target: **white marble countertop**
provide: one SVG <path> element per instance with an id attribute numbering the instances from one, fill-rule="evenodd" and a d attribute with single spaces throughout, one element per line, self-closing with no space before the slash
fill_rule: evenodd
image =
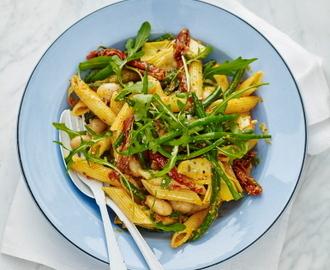
<path id="1" fill-rule="evenodd" d="M 2 115 L 0 119 L 0 167 L 11 165 L 12 169 L 12 176 L 9 181 L 5 178 L 0 179 L 0 243 L 2 237 L 20 173 L 15 147 L 16 141 L 15 135 L 17 114 L 21 98 L 28 79 L 38 61 L 45 51 L 57 37 L 71 25 L 84 16 L 93 11 L 106 5 L 109 1 L 104 0 L 100 1 L 56 0 L 51 2 L 44 0 L 1 0 L 0 5 L 0 89 L 1 93 L 0 104 Z M 314 269 L 329 269 L 330 259 L 328 255 L 330 248 L 330 210 L 330 182 L 327 177 L 330 173 L 330 149 L 317 155 L 307 158 L 306 166 L 303 178 L 294 198 L 286 237 L 279 264 L 278 270 L 297 269 L 301 270 Z M 328 84 L 330 84 L 330 21 L 328 17 L 330 13 L 330 0 L 307 0 L 303 1 L 293 0 L 236 0 L 269 23 L 288 35 L 308 51 L 324 59 L 323 68 Z M 23 269 L 50 269 L 31 262 L 0 254 L 0 269 L 18 270 Z"/>

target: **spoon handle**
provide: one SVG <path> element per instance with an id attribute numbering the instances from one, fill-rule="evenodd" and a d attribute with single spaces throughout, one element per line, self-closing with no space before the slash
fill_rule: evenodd
<path id="1" fill-rule="evenodd" d="M 164 270 L 163 266 L 161 264 L 156 257 L 154 253 L 153 253 L 138 229 L 136 227 L 127 217 L 122 211 L 111 199 L 107 197 L 106 201 L 109 207 L 116 213 L 119 218 L 125 225 L 141 252 L 150 269 L 151 270 Z"/>
<path id="2" fill-rule="evenodd" d="M 97 203 L 100 209 L 101 214 L 106 238 L 108 254 L 110 267 L 111 270 L 128 270 L 124 262 L 122 255 L 118 246 L 114 231 L 112 226 L 108 212 L 106 208 L 105 197 L 104 192 L 101 187 L 98 187 L 94 185 L 90 185 L 95 196 L 96 203 Z M 91 181 L 96 181 L 95 179 Z"/>

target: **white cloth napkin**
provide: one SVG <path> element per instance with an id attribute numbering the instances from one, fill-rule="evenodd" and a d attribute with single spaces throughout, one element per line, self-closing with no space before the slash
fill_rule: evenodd
<path id="1" fill-rule="evenodd" d="M 8 219 L 1 249 L 2 253 L 42 264 L 55 269 L 64 270 L 89 269 L 101 270 L 108 269 L 107 265 L 99 262 L 86 255 L 68 242 L 51 226 L 35 205 L 22 179 L 18 185 Z M 307 52 L 288 37 L 255 15 L 233 0 L 225 0 L 221 1 L 211 0 L 207 2 L 225 8 L 244 19 L 256 28 L 272 42 L 283 57 L 292 71 L 300 89 L 304 103 L 308 121 L 309 139 L 308 154 L 314 155 L 330 147 L 330 120 L 329 91 L 323 73 L 319 59 Z M 278 222 L 256 243 L 245 251 L 228 261 L 211 269 L 217 270 L 237 270 L 241 269 L 250 270 L 277 269 L 290 213 L 289 206 Z"/>

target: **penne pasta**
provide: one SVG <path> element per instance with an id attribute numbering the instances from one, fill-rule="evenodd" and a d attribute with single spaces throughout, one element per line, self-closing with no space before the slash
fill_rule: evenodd
<path id="1" fill-rule="evenodd" d="M 113 111 L 116 116 L 118 115 L 120 111 L 124 104 L 124 102 L 121 102 L 115 101 L 116 97 L 118 96 L 119 92 L 115 91 L 112 96 L 110 102 L 109 106 L 112 111 Z"/>
<path id="2" fill-rule="evenodd" d="M 86 106 L 82 100 L 79 100 L 72 109 L 72 112 L 71 112 L 73 116 L 79 116 L 83 115 L 91 110 Z"/>
<path id="3" fill-rule="evenodd" d="M 200 197 L 194 192 L 185 187 L 180 185 L 174 181 L 172 181 L 172 186 L 176 187 L 174 188 L 176 189 L 171 189 L 169 188 L 165 189 L 161 187 L 161 183 L 162 179 L 160 178 L 156 178 L 158 179 L 146 180 L 142 180 L 142 183 L 149 193 L 158 198 L 161 199 L 169 200 L 182 201 L 188 202 L 196 204 L 202 204 L 202 201 Z"/>
<path id="4" fill-rule="evenodd" d="M 171 246 L 175 248 L 180 246 L 187 242 L 191 236 L 194 231 L 196 231 L 204 220 L 208 212 L 208 209 L 204 209 L 195 213 L 189 217 L 187 221 L 184 222 L 185 228 L 183 231 L 175 232 L 173 235 L 171 239 Z"/>
<path id="5" fill-rule="evenodd" d="M 180 112 L 181 110 L 180 104 L 183 104 L 184 108 L 184 110 L 189 110 L 187 109 L 191 108 L 191 105 L 188 101 L 187 103 L 187 99 L 181 98 L 179 98 L 175 96 L 164 96 L 163 95 L 162 100 L 165 104 L 170 106 L 171 110 L 171 111 L 176 112 Z"/>
<path id="6" fill-rule="evenodd" d="M 225 113 L 229 114 L 236 113 L 245 113 L 250 111 L 254 109 L 254 108 L 261 99 L 257 96 L 245 96 L 247 97 L 242 97 L 238 99 L 233 99 L 229 101 L 226 109 Z"/>
<path id="7" fill-rule="evenodd" d="M 237 89 L 237 91 L 240 90 L 244 89 L 256 84 L 260 84 L 262 81 L 263 77 L 263 73 L 264 72 L 260 71 L 251 76 L 243 82 L 241 83 Z M 252 94 L 258 88 L 251 88 L 242 94 L 242 96 L 247 96 Z"/>
<path id="8" fill-rule="evenodd" d="M 115 119 L 115 115 L 112 111 L 99 97 L 94 91 L 90 89 L 86 83 L 80 79 L 75 74 L 75 78 L 74 81 L 79 86 L 75 88 L 75 92 L 77 95 L 91 111 L 101 119 L 101 120 L 111 126 Z"/>
<path id="9" fill-rule="evenodd" d="M 148 89 L 148 93 L 151 94 L 157 94 L 161 97 L 167 96 L 166 95 L 163 90 L 159 81 L 155 78 L 151 76 L 148 76 L 148 81 L 152 83 L 154 85 Z"/>
<path id="10" fill-rule="evenodd" d="M 122 131 L 124 126 L 124 120 L 134 115 L 134 111 L 132 107 L 130 107 L 126 102 L 121 109 L 118 114 L 114 119 L 114 121 L 110 129 L 112 131 L 117 131 L 115 132 L 119 135 Z"/>
<path id="11" fill-rule="evenodd" d="M 105 139 L 100 141 L 96 143 L 91 147 L 90 152 L 93 156 L 101 157 L 104 153 L 106 151 L 110 148 L 112 144 L 111 143 L 112 141 L 110 137 L 109 139 Z"/>
<path id="12" fill-rule="evenodd" d="M 203 98 L 203 70 L 202 61 L 200 60 L 196 61 L 193 61 L 189 66 L 189 70 L 190 86 L 190 90 L 191 92 L 195 92 L 198 98 L 201 99 Z"/>
<path id="13" fill-rule="evenodd" d="M 73 159 L 73 163 L 71 167 L 71 169 L 72 169 L 79 173 L 86 175 L 86 176 L 114 186 L 120 187 L 121 185 L 119 181 L 117 180 L 110 180 L 109 176 L 113 171 L 113 170 L 107 167 L 97 164 L 93 162 L 88 162 L 84 159 L 74 155 Z"/>
<path id="14" fill-rule="evenodd" d="M 146 211 L 142 210 L 142 207 L 134 202 L 134 201 L 130 196 L 123 188 L 113 187 L 103 187 L 103 189 L 108 196 L 113 200 L 124 213 L 131 222 L 139 226 L 149 229 L 153 229 L 154 227 L 153 223 L 151 221 L 148 216 L 148 214 Z"/>

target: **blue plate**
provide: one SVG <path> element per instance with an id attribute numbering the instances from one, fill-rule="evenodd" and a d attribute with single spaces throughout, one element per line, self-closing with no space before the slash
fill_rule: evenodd
<path id="1" fill-rule="evenodd" d="M 66 173 L 61 159 L 59 146 L 52 141 L 58 140 L 57 131 L 52 126 L 52 122 L 58 122 L 61 112 L 67 107 L 66 94 L 70 77 L 77 72 L 77 63 L 81 62 L 88 53 L 101 45 L 106 46 L 122 47 L 126 40 L 136 36 L 137 31 L 144 21 L 151 22 L 153 35 L 169 32 L 177 34 L 185 27 L 189 29 L 193 38 L 201 40 L 215 49 L 211 57 L 220 61 L 236 59 L 238 57 L 260 59 L 251 65 L 252 71 L 264 70 L 264 81 L 271 85 L 261 87 L 258 93 L 264 101 L 257 106 L 254 116 L 261 123 L 265 123 L 273 136 L 271 146 L 262 140 L 257 147 L 262 161 L 253 172 L 253 176 L 260 182 L 264 189 L 263 195 L 255 197 L 246 196 L 240 201 L 225 204 L 222 210 L 222 217 L 216 220 L 208 232 L 199 240 L 175 249 L 170 247 L 170 234 L 143 232 L 146 240 L 166 269 L 199 269 L 218 264 L 240 253 L 259 239 L 274 224 L 286 207 L 295 190 L 303 167 L 306 151 L 306 121 L 300 94 L 294 79 L 285 62 L 269 41 L 246 22 L 227 11 L 213 5 L 191 0 L 131 0 L 117 3 L 98 10 L 79 21 L 62 34 L 49 48 L 39 62 L 30 78 L 21 104 L 18 125 L 18 145 L 20 161 L 24 176 L 33 197 L 42 212 L 53 226 L 69 241 L 92 257 L 107 263 L 107 257 L 103 229 L 99 212 L 93 200 L 86 197 L 77 190 Z M 146 269 L 146 264 L 129 234 L 118 227 L 117 237 L 129 269 Z"/>

